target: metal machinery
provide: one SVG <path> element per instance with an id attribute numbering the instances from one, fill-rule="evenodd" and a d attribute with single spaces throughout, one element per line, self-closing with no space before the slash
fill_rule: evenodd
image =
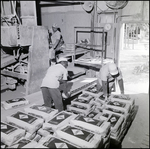
<path id="1" fill-rule="evenodd" d="M 2 23 L 1 30 L 1 86 L 1 91 L 8 88 L 13 90 L 16 89 L 17 84 L 20 83 L 25 86 L 26 90 L 26 95 L 33 93 L 40 90 L 40 86 L 42 78 L 43 78 L 44 74 L 48 67 L 48 32 L 46 28 L 42 26 L 37 26 L 36 19 L 35 5 L 35 1 L 1 1 L 1 25 Z M 21 17 L 20 15 L 21 12 Z"/>
<path id="2" fill-rule="evenodd" d="M 2 32 L 1 37 L 2 35 L 1 44 L 1 90 L 8 88 L 11 89 L 16 89 L 16 84 L 22 80 L 22 81 L 25 84 L 27 78 L 26 78 L 28 62 L 28 53 L 29 45 L 27 45 L 23 46 L 19 44 L 20 37 L 20 33 L 19 26 L 21 23 L 19 18 L 17 14 L 18 3 L 15 1 L 1 1 L 1 24 L 2 24 L 1 28 Z"/>

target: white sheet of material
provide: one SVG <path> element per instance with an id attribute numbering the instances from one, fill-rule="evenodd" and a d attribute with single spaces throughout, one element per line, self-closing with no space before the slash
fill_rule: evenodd
<path id="1" fill-rule="evenodd" d="M 23 138 L 16 143 L 9 147 L 10 148 L 34 148 L 37 144 L 37 142 Z"/>
<path id="2" fill-rule="evenodd" d="M 37 117 L 42 118 L 46 121 L 47 121 L 53 117 L 53 116 L 59 112 L 57 111 L 59 110 L 55 109 L 45 106 L 33 104 L 31 106 L 24 109 L 25 112 L 29 114 Z"/>
<path id="3" fill-rule="evenodd" d="M 135 99 L 132 98 L 128 96 L 125 96 L 128 98 L 124 98 L 120 95 L 115 95 L 113 94 L 109 97 L 111 101 L 119 101 L 123 102 L 128 103 L 133 107 L 135 104 Z"/>
<path id="4" fill-rule="evenodd" d="M 94 97 L 90 98 L 92 99 L 87 100 L 76 98 L 75 99 L 71 101 L 71 105 L 75 105 L 73 104 L 77 105 L 82 106 L 86 108 L 91 108 L 94 103 Z"/>
<path id="5" fill-rule="evenodd" d="M 25 135 L 25 130 L 23 129 L 21 129 L 11 125 L 4 122 L 1 122 L 1 142 L 8 146 L 10 146 L 18 140 Z"/>
<path id="6" fill-rule="evenodd" d="M 49 130 L 48 131 L 50 130 L 55 131 L 59 128 L 69 123 L 70 119 L 76 116 L 75 114 L 65 111 L 62 111 L 58 113 L 52 118 L 47 122 L 44 123 L 42 128 L 45 130 Z"/>
<path id="7" fill-rule="evenodd" d="M 78 145 L 82 148 L 97 148 L 100 143 L 102 142 L 102 138 L 101 135 L 96 134 L 92 133 L 89 132 L 80 128 L 78 128 L 74 126 L 68 125 L 66 125 L 61 128 L 57 130 L 56 130 L 55 134 L 60 138 L 64 140 L 66 140 L 78 146 Z"/>
<path id="8" fill-rule="evenodd" d="M 89 87 L 81 92 L 86 93 L 92 96 L 97 97 L 98 97 L 103 94 L 102 92 L 98 92 L 97 90 L 96 83 L 95 83 Z"/>
<path id="9" fill-rule="evenodd" d="M 9 109 L 21 106 L 29 104 L 29 101 L 27 99 L 23 98 L 14 98 L 16 99 L 11 99 L 6 101 L 2 101 L 1 104 L 2 107 L 7 110 L 8 109 Z"/>
<path id="10" fill-rule="evenodd" d="M 93 110 L 92 107 L 87 107 L 89 108 L 79 105 L 74 105 L 76 104 L 72 105 L 67 105 L 67 110 L 72 112 L 76 114 L 80 114 L 85 116 L 91 112 Z"/>
<path id="11" fill-rule="evenodd" d="M 57 137 L 53 135 L 48 135 L 50 136 L 42 137 L 42 138 L 39 142 L 35 147 L 36 148 L 78 148 L 78 147 L 72 144 Z"/>
<path id="12" fill-rule="evenodd" d="M 111 128 L 110 122 L 103 121 L 97 120 L 91 119 L 93 118 L 86 117 L 79 115 L 78 116 L 70 120 L 70 124 L 71 124 L 75 126 L 82 127 L 80 128 L 85 129 L 94 133 L 99 134 L 100 134 L 100 135 L 105 137 L 110 130 L 110 126 Z"/>
<path id="13" fill-rule="evenodd" d="M 123 111 L 125 115 L 126 114 L 130 113 L 131 109 L 131 108 L 130 104 L 118 101 L 110 101 L 106 103 L 105 106 L 107 108 L 111 108 L 122 111 L 122 113 Z"/>
<path id="14" fill-rule="evenodd" d="M 24 129 L 28 132 L 32 134 L 33 133 L 42 127 L 44 120 L 40 118 L 38 118 L 34 116 L 33 116 L 21 111 L 19 111 L 14 114 L 10 116 L 7 116 L 6 118 L 7 122 L 14 125 Z"/>

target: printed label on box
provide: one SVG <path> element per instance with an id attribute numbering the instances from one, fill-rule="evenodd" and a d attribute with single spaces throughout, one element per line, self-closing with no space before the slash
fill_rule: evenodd
<path id="1" fill-rule="evenodd" d="M 26 145 L 32 141 L 29 140 L 24 139 L 20 140 L 17 144 L 15 144 L 11 147 L 16 148 L 21 148 L 25 146 Z"/>
<path id="2" fill-rule="evenodd" d="M 120 117 L 120 116 L 112 114 L 110 118 L 109 117 L 108 122 L 110 122 L 112 127 L 114 127 L 118 121 Z"/>
<path id="3" fill-rule="evenodd" d="M 88 132 L 84 130 L 81 130 L 77 128 L 70 126 L 68 126 L 63 129 L 61 130 L 64 131 L 66 133 L 67 133 L 81 139 L 85 141 L 89 142 L 94 135 L 93 133 Z"/>
<path id="4" fill-rule="evenodd" d="M 56 138 L 53 137 L 51 138 L 43 144 L 45 146 L 49 148 L 77 148 L 73 146 L 72 145 L 62 141 Z"/>
<path id="5" fill-rule="evenodd" d="M 126 105 L 126 104 L 121 102 L 115 101 L 109 101 L 107 104 L 109 105 L 116 106 L 124 108 Z"/>
<path id="6" fill-rule="evenodd" d="M 100 125 L 104 122 L 98 120 L 94 120 L 94 119 L 88 117 L 84 117 L 80 115 L 76 117 L 75 120 L 77 120 L 89 123 L 97 126 L 102 126 Z"/>
<path id="7" fill-rule="evenodd" d="M 18 129 L 14 127 L 13 127 L 2 122 L 1 123 L 1 132 L 2 132 L 6 134 L 8 134 Z"/>
<path id="8" fill-rule="evenodd" d="M 7 101 L 5 101 L 9 104 L 16 102 L 25 101 L 27 100 L 24 98 L 15 98 L 17 99 L 12 99 Z"/>
<path id="9" fill-rule="evenodd" d="M 73 107 L 81 109 L 86 110 L 87 108 L 83 106 L 75 104 L 71 105 L 71 107 Z"/>
<path id="10" fill-rule="evenodd" d="M 106 110 L 107 110 L 121 114 L 125 114 L 126 113 L 122 111 L 117 109 L 111 108 L 106 108 Z"/>
<path id="11" fill-rule="evenodd" d="M 40 111 L 47 113 L 52 113 L 50 112 L 55 111 L 53 110 L 49 107 L 38 105 L 34 105 L 30 107 L 30 108 Z"/>
<path id="12" fill-rule="evenodd" d="M 86 116 L 92 118 L 98 114 L 99 113 L 93 111 L 91 112 Z"/>
<path id="13" fill-rule="evenodd" d="M 49 121 L 48 123 L 57 125 L 63 121 L 70 116 L 71 116 L 71 114 L 63 113 L 63 112 L 59 114 Z"/>
<path id="14" fill-rule="evenodd" d="M 82 103 L 89 104 L 90 100 L 89 101 L 82 99 L 75 98 L 77 99 L 73 100 L 74 102 L 78 102 Z"/>
<path id="15" fill-rule="evenodd" d="M 36 120 L 38 119 L 34 117 L 27 114 L 20 112 L 18 112 L 15 114 L 11 116 L 17 119 L 21 120 L 30 124 Z"/>

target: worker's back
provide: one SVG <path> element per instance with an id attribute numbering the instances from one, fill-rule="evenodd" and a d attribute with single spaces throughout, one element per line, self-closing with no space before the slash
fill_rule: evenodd
<path id="1" fill-rule="evenodd" d="M 42 83 L 41 87 L 57 88 L 59 87 L 59 80 L 67 80 L 67 75 L 68 73 L 66 68 L 61 64 L 55 64 L 57 65 L 53 65 L 49 67 L 43 80 Z"/>

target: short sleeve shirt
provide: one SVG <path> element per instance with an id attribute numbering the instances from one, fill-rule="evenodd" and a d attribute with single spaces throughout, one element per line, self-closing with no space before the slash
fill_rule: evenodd
<path id="1" fill-rule="evenodd" d="M 56 88 L 58 88 L 60 84 L 59 80 L 67 80 L 68 72 L 66 68 L 61 64 L 57 64 L 55 65 L 51 65 L 53 66 L 49 67 L 44 78 L 42 82 L 41 87 Z"/>
<path id="2" fill-rule="evenodd" d="M 59 31 L 57 31 L 53 33 L 51 38 L 52 40 L 52 44 L 55 44 L 56 40 L 60 40 L 61 34 Z"/>
<path id="3" fill-rule="evenodd" d="M 104 65 L 103 65 L 101 69 L 100 68 L 99 77 L 102 81 L 110 81 L 108 82 L 113 81 L 116 80 L 110 75 L 109 70 L 109 63 Z M 118 67 L 119 75 L 116 79 L 118 80 L 122 79 L 122 73 L 120 69 Z"/>

